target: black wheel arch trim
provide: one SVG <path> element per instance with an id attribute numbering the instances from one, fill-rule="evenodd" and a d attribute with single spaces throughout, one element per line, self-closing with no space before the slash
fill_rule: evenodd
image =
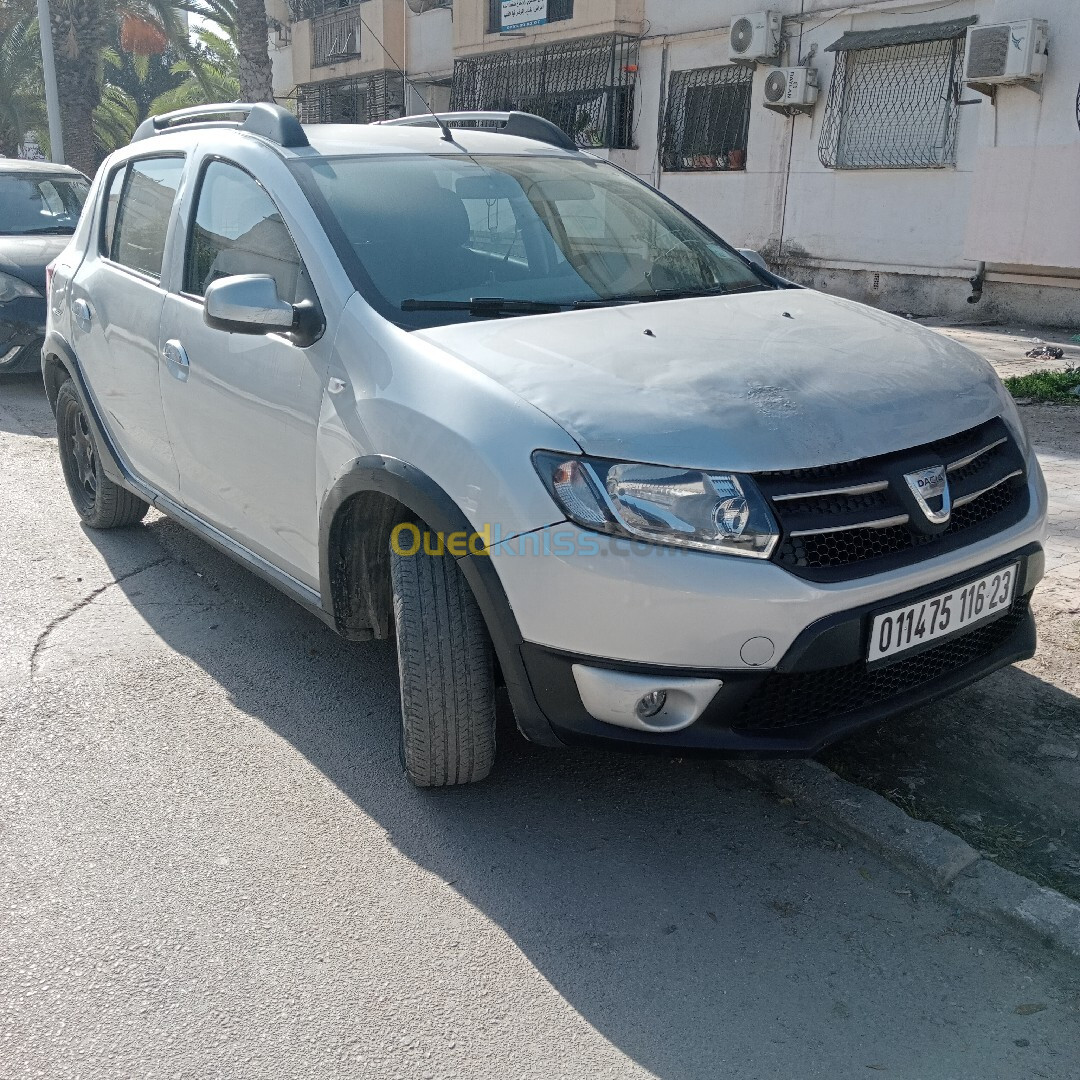
<path id="1" fill-rule="evenodd" d="M 50 405 L 55 413 L 56 396 L 60 383 L 53 384 L 53 365 L 57 364 L 65 370 L 72 381 L 96 439 L 103 470 L 109 479 L 149 502 L 154 503 L 155 493 L 139 482 L 123 461 L 88 388 L 80 365 L 74 350 L 60 334 L 54 331 L 46 335 L 42 351 L 41 368 Z"/>
<path id="2" fill-rule="evenodd" d="M 395 500 L 434 531 L 445 534 L 473 532 L 471 524 L 455 501 L 440 485 L 421 470 L 402 460 L 387 455 L 370 455 L 355 459 L 345 467 L 327 492 L 320 511 L 319 539 L 321 600 L 327 613 L 334 613 L 333 583 L 335 571 L 332 561 L 335 523 L 339 511 L 356 494 L 380 494 Z M 456 559 L 484 616 L 520 732 L 532 742 L 550 746 L 562 746 L 539 706 L 527 674 L 521 650 L 523 641 L 514 612 L 489 555 L 469 555 Z"/>

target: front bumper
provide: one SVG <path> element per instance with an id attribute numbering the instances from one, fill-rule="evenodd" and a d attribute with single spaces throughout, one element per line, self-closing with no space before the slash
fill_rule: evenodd
<path id="1" fill-rule="evenodd" d="M 41 351 L 44 340 L 46 317 L 46 304 L 44 298 L 30 297 L 20 297 L 0 306 L 0 373 L 26 372 L 39 370 L 41 365 Z"/>
<path id="2" fill-rule="evenodd" d="M 870 669 L 865 662 L 871 618 L 883 605 L 874 603 L 823 618 L 801 632 L 773 670 L 706 669 L 620 663 L 526 644 L 520 650 L 537 705 L 562 743 L 625 744 L 679 751 L 708 750 L 773 755 L 809 755 L 852 731 L 960 689 L 1002 667 L 1035 654 L 1035 625 L 1029 606 L 1031 592 L 1043 574 L 1044 556 L 1037 543 L 988 562 L 974 574 L 969 571 L 894 597 L 891 606 L 903 606 L 1013 562 L 1020 562 L 1017 594 L 1012 607 L 998 617 L 936 642 L 931 648 Z M 573 673 L 575 664 L 657 678 L 717 679 L 723 684 L 701 716 L 687 728 L 668 732 L 646 732 L 617 727 L 594 718 L 583 705 Z"/>

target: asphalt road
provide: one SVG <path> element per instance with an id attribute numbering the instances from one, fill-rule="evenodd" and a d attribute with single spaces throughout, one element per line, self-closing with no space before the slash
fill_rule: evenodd
<path id="1" fill-rule="evenodd" d="M 62 484 L 44 392 L 33 378 L 0 384 L 0 1077 L 88 1078 L 477 1078 L 710 1078 L 1075 1078 L 1080 1052 L 1080 975 L 964 916 L 712 761 L 539 751 L 504 730 L 492 780 L 472 789 L 419 793 L 402 780 L 396 758 L 396 675 L 389 645 L 345 645 L 312 617 L 160 516 L 133 530 L 95 535 L 81 528 Z"/>

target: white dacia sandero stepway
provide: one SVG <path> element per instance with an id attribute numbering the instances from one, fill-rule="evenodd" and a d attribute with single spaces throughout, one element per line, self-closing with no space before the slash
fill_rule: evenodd
<path id="1" fill-rule="evenodd" d="M 88 527 L 132 526 L 154 505 L 278 586 L 350 640 L 395 637 L 399 660 L 404 770 L 418 786 L 482 780 L 494 763 L 496 689 L 504 686 L 521 733 L 544 745 L 590 744 L 807 755 L 848 731 L 940 696 L 1034 652 L 1030 596 L 1043 571 L 1046 488 L 1012 401 L 986 362 L 942 336 L 874 309 L 792 285 L 732 248 L 648 185 L 579 149 L 554 125 L 528 114 L 445 114 L 363 126 L 303 126 L 282 108 L 260 104 L 202 107 L 148 120 L 100 169 L 76 235 L 52 268 L 43 374 L 57 420 L 61 461 L 73 502 Z"/>

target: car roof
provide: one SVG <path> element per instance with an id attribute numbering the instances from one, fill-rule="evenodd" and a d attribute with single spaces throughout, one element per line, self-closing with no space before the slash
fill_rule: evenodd
<path id="1" fill-rule="evenodd" d="M 72 177 L 86 178 L 79 170 L 66 165 L 44 161 L 14 158 L 0 158 L 0 173 L 19 173 L 37 175 L 62 175 Z"/>

